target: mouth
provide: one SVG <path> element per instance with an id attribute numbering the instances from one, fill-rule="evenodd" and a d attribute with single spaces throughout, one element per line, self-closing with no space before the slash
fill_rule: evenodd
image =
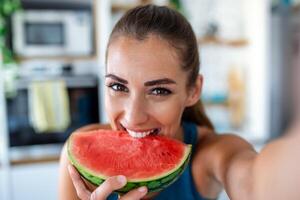
<path id="1" fill-rule="evenodd" d="M 131 137 L 136 138 L 142 138 L 146 137 L 150 135 L 158 135 L 160 131 L 160 128 L 157 128 L 145 130 L 131 130 L 127 128 L 126 128 L 122 125 L 121 125 L 124 131 L 125 130 Z"/>

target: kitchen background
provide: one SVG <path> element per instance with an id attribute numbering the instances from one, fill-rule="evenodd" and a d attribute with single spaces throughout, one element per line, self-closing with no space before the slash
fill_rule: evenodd
<path id="1" fill-rule="evenodd" d="M 95 0 L 2 0 L 0 7 L 0 45 L 2 53 L 0 57 L 0 200 L 38 199 L 52 200 L 57 198 L 58 163 L 60 151 L 65 140 L 73 130 L 84 125 L 97 122 L 107 122 L 103 105 L 103 82 L 105 49 L 108 37 L 114 24 L 127 10 L 139 4 L 148 3 L 173 6 L 185 15 L 191 23 L 198 38 L 201 62 L 201 71 L 204 75 L 205 81 L 202 97 L 207 111 L 218 131 L 235 133 L 248 140 L 259 150 L 269 141 L 281 135 L 287 127 L 293 114 L 292 82 L 289 78 L 298 60 L 300 36 L 300 2 L 289 0 L 268 1 L 264 0 Z M 219 200 L 228 199 L 224 192 Z"/>

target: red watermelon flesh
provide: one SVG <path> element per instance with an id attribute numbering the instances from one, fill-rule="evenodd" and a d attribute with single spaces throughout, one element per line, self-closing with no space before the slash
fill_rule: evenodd
<path id="1" fill-rule="evenodd" d="M 68 142 L 68 151 L 69 159 L 82 175 L 91 182 L 97 185 L 101 184 L 107 177 L 118 175 L 125 175 L 129 184 L 122 192 L 126 192 L 133 187 L 144 185 L 148 187 L 153 187 L 153 191 L 157 191 L 165 187 L 175 180 L 181 174 L 189 159 L 191 151 L 191 145 L 187 145 L 177 140 L 159 135 L 150 135 L 143 138 L 134 138 L 124 131 L 97 130 L 88 132 L 76 132 L 71 135 Z"/>
<path id="2" fill-rule="evenodd" d="M 155 176 L 159 173 L 168 172 L 178 164 L 185 153 L 185 145 L 178 141 L 160 136 L 148 136 L 144 138 L 137 139 L 130 136 L 126 132 L 120 131 L 116 132 L 112 131 L 103 131 L 102 129 L 101 133 L 98 131 L 88 132 L 76 137 L 72 141 L 72 153 L 79 163 L 84 163 L 85 167 L 97 174 L 101 174 L 108 177 L 121 174 L 126 176 L 129 180 L 138 179 L 142 179 Z"/>

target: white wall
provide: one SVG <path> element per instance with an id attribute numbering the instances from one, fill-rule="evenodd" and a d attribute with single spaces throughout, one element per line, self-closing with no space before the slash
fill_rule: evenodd
<path id="1" fill-rule="evenodd" d="M 226 81 L 228 77 L 226 73 L 229 65 L 236 65 L 242 68 L 245 73 L 246 93 L 246 112 L 245 127 L 237 131 L 241 136 L 251 141 L 263 141 L 269 138 L 270 134 L 270 113 L 269 109 L 270 103 L 269 79 L 270 79 L 268 71 L 269 65 L 269 56 L 268 47 L 270 19 L 270 0 L 216 0 L 212 1 L 208 0 L 183 0 L 186 4 L 187 16 L 189 16 L 195 32 L 201 35 L 205 30 L 207 22 L 215 20 L 219 27 L 219 37 L 228 39 L 243 38 L 247 39 L 248 43 L 246 47 L 229 50 L 228 48 L 218 47 L 216 52 L 215 46 L 201 46 L 200 57 L 201 55 L 201 73 L 203 73 L 205 78 L 203 92 L 211 91 L 212 92 L 226 91 Z M 214 115 L 218 120 L 228 124 L 228 116 L 218 113 Z"/>
<path id="2" fill-rule="evenodd" d="M 270 121 L 269 110 L 270 95 L 269 86 L 268 62 L 269 58 L 268 47 L 269 30 L 270 18 L 270 4 L 269 0 L 253 0 L 249 1 L 245 0 L 245 9 L 246 37 L 250 40 L 248 55 L 247 59 L 249 62 L 249 68 L 248 72 L 249 82 L 248 107 L 249 112 L 250 110 L 249 121 L 247 130 L 255 139 L 265 139 L 269 137 L 270 133 L 270 129 L 269 125 Z"/>

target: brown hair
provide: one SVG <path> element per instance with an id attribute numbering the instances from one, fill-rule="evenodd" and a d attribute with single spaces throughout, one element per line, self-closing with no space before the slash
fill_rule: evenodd
<path id="1" fill-rule="evenodd" d="M 128 11 L 117 23 L 113 29 L 109 41 L 108 46 L 117 38 L 121 36 L 133 37 L 138 40 L 144 40 L 151 35 L 157 35 L 165 40 L 173 47 L 174 47 L 181 61 L 181 65 L 183 70 L 188 72 L 188 82 L 187 87 L 190 87 L 195 84 L 199 71 L 200 62 L 199 59 L 198 47 L 196 38 L 191 26 L 187 20 L 177 11 L 167 7 L 149 4 L 149 5 L 138 6 Z M 182 120 L 190 121 L 202 126 L 206 126 L 209 128 L 213 129 L 213 125 L 205 113 L 204 108 L 200 99 L 195 105 L 185 108 L 182 118 Z M 108 52 L 108 48 L 107 49 L 106 55 Z"/>

